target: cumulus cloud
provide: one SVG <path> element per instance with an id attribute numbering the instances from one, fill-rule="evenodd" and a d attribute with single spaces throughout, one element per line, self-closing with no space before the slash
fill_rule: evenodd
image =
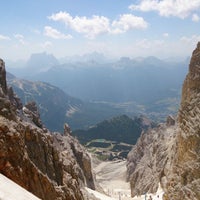
<path id="1" fill-rule="evenodd" d="M 119 20 L 114 20 L 112 23 L 107 17 L 94 15 L 90 18 L 86 17 L 87 16 L 80 17 L 78 16 L 72 17 L 69 13 L 65 12 L 59 12 L 57 13 L 52 15 L 48 17 L 50 19 L 54 21 L 58 21 L 63 22 L 66 26 L 67 27 L 77 32 L 82 34 L 86 37 L 92 39 L 101 34 L 106 33 L 116 34 L 123 33 L 131 29 L 143 29 L 147 27 L 147 23 L 142 17 L 138 17 L 131 14 L 127 14 L 123 15 L 120 16 Z"/>
<path id="2" fill-rule="evenodd" d="M 0 40 L 10 40 L 10 38 L 9 37 L 4 35 L 0 35 Z"/>
<path id="3" fill-rule="evenodd" d="M 83 33 L 86 37 L 91 38 L 93 38 L 97 35 L 107 32 L 107 31 L 109 28 L 109 19 L 105 17 L 101 16 L 97 16 L 95 15 L 91 17 L 93 18 L 88 18 L 84 16 L 83 17 L 79 17 L 77 16 L 73 18 L 69 13 L 64 12 L 60 12 L 55 14 L 54 14 L 48 18 L 51 19 L 51 20 L 64 22 L 66 26 L 79 33 Z"/>
<path id="4" fill-rule="evenodd" d="M 199 22 L 200 19 L 198 15 L 197 14 L 193 14 L 192 17 L 192 21 L 197 22 Z"/>
<path id="5" fill-rule="evenodd" d="M 88 37 L 90 38 L 94 38 L 97 35 L 104 33 L 106 33 L 109 28 L 109 19 L 105 17 L 101 16 L 94 16 L 90 19 L 89 19 L 85 17 L 77 17 L 73 18 L 73 20 L 69 22 L 69 24 L 71 28 L 79 33 L 83 33 L 84 34 Z"/>
<path id="6" fill-rule="evenodd" d="M 72 37 L 72 36 L 68 34 L 69 35 L 66 35 L 53 28 L 49 26 L 45 26 L 44 29 L 44 35 L 45 35 L 54 39 L 71 39 Z"/>
<path id="7" fill-rule="evenodd" d="M 131 14 L 125 14 L 120 16 L 119 20 L 112 21 L 114 22 L 112 24 L 113 30 L 110 32 L 115 33 L 123 33 L 129 31 L 127 30 L 136 29 L 143 29 L 147 28 L 148 24 L 142 17 L 138 17 Z"/>
<path id="8" fill-rule="evenodd" d="M 200 0 L 158 0 L 141 0 L 141 3 L 139 4 L 134 4 L 128 7 L 132 10 L 138 10 L 146 12 L 149 11 L 156 11 L 162 16 L 168 17 L 171 16 L 179 17 L 179 18 L 183 19 L 187 17 L 193 13 L 196 10 L 200 9 Z"/>

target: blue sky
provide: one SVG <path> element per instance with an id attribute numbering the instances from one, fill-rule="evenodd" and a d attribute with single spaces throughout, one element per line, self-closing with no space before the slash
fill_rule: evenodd
<path id="1" fill-rule="evenodd" d="M 32 53 L 46 52 L 54 55 L 59 58 L 62 57 L 76 55 L 81 55 L 95 51 L 104 54 L 109 57 L 115 57 L 128 56 L 132 58 L 140 56 L 156 56 L 161 58 L 190 56 L 197 43 L 200 39 L 200 0 L 7 0 L 1 2 L 0 23 L 0 57 L 4 59 L 18 60 L 19 59 L 28 59 Z"/>

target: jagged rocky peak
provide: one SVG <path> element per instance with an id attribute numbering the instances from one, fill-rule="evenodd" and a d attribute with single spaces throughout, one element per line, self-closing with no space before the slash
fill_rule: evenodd
<path id="1" fill-rule="evenodd" d="M 176 122 L 173 116 L 169 115 L 166 120 L 166 124 L 167 126 L 171 126 L 175 125 Z"/>
<path id="2" fill-rule="evenodd" d="M 131 185 L 132 196 L 140 195 L 146 192 L 155 192 L 159 183 L 160 183 L 164 191 L 163 200 L 199 200 L 200 198 L 200 43 L 198 43 L 196 48 L 193 52 L 189 67 L 189 71 L 184 82 L 182 90 L 182 96 L 181 103 L 177 119 L 177 123 L 171 115 L 167 119 L 166 124 L 163 124 L 142 134 L 142 135 L 128 156 L 128 161 L 127 165 L 128 171 L 128 179 Z"/>
<path id="3" fill-rule="evenodd" d="M 44 127 L 40 118 L 40 116 L 38 108 L 36 104 L 36 102 L 32 101 L 30 102 L 29 102 L 23 107 L 23 111 L 24 115 L 28 118 L 26 119 L 31 119 L 32 122 L 39 127 L 42 128 Z"/>
<path id="4" fill-rule="evenodd" d="M 182 96 L 181 105 L 182 107 L 185 105 L 183 104 L 191 101 L 193 97 L 193 93 L 199 93 L 200 91 L 199 82 L 200 84 L 200 41 L 197 45 L 196 49 L 193 51 L 192 56 L 190 62 L 189 68 L 189 72 L 184 82 L 184 84 L 182 90 Z"/>
<path id="5" fill-rule="evenodd" d="M 1 58 L 0 60 L 0 115 L 2 115 L 10 119 L 15 119 L 14 109 L 9 99 L 8 95 L 8 91 L 6 79 L 6 75 L 5 64 L 3 60 Z"/>
<path id="6" fill-rule="evenodd" d="M 7 90 L 6 75 L 5 64 L 3 60 L 1 58 L 0 61 L 0 86 L 2 87 L 0 87 L 2 91 L 0 91 L 0 92 L 4 94 L 0 94 L 2 95 L 5 94 L 3 95 L 7 95 Z"/>
<path id="7" fill-rule="evenodd" d="M 39 113 L 35 102 L 31 102 L 22 108 L 22 105 L 12 89 L 7 87 L 5 72 L 5 63 L 0 59 L 0 174 L 4 175 L 34 194 L 38 197 L 44 200 L 84 200 L 87 193 L 83 192 L 85 186 L 95 190 L 95 184 L 91 167 L 91 160 L 84 147 L 81 146 L 78 141 L 69 134 L 70 129 L 66 124 L 65 127 L 64 134 L 56 133 L 52 133 L 48 130 L 44 128 L 39 116 Z"/>

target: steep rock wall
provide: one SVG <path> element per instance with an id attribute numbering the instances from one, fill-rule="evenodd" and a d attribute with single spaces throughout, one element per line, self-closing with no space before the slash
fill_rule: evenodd
<path id="1" fill-rule="evenodd" d="M 161 125 L 155 129 L 150 130 L 142 135 L 133 149 L 129 154 L 127 166 L 128 172 L 127 177 L 131 185 L 132 196 L 139 195 L 149 192 L 156 192 L 159 182 L 165 192 L 163 199 L 168 200 L 200 200 L 200 43 L 198 43 L 196 48 L 193 52 L 189 67 L 189 71 L 184 82 L 182 90 L 182 96 L 181 103 L 178 115 L 177 124 L 171 123 L 171 119 L 167 121 L 167 125 Z"/>
<path id="2" fill-rule="evenodd" d="M 142 195 L 149 192 L 152 193 L 156 192 L 160 182 L 162 187 L 165 187 L 166 183 L 166 177 L 170 170 L 170 168 L 173 158 L 173 153 L 175 150 L 175 134 L 177 127 L 175 124 L 171 125 L 167 124 L 162 124 L 156 128 L 149 130 L 141 135 L 136 144 L 128 155 L 127 160 L 127 181 L 130 181 L 131 191 L 131 196 Z"/>
<path id="3" fill-rule="evenodd" d="M 180 110 L 178 115 L 179 127 L 177 134 L 176 140 L 177 150 L 175 153 L 175 158 L 173 163 L 172 172 L 168 177 L 168 184 L 166 189 L 165 199 L 167 200 L 172 199 L 176 200 L 180 199 L 187 200 L 191 199 L 194 200 L 200 200 L 200 43 L 198 43 L 196 48 L 193 52 L 189 67 L 189 72 L 184 82 L 182 90 L 182 96 Z"/>
<path id="4" fill-rule="evenodd" d="M 0 59 L 0 172 L 35 195 L 44 200 L 83 200 L 84 198 L 81 188 L 85 186 L 95 189 L 95 185 L 91 168 L 91 163 L 90 158 L 83 147 L 70 134 L 70 128 L 66 129 L 63 136 L 59 133 L 52 133 L 42 126 L 37 110 L 34 104 L 22 108 L 20 101 L 14 94 L 11 88 L 7 88 L 6 80 L 5 63 Z"/>

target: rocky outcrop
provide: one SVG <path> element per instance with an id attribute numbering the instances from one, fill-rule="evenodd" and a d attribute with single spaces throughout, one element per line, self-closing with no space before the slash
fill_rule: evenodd
<path id="1" fill-rule="evenodd" d="M 0 87 L 2 91 L 1 92 L 1 96 L 3 94 L 7 95 L 7 88 L 6 75 L 5 64 L 3 60 L 1 58 L 0 60 Z"/>
<path id="2" fill-rule="evenodd" d="M 81 188 L 85 186 L 95 189 L 95 185 L 91 169 L 91 163 L 90 158 L 83 147 L 66 131 L 70 130 L 65 128 L 65 133 L 63 136 L 59 133 L 52 133 L 42 126 L 35 103 L 31 103 L 22 109 L 19 99 L 15 96 L 13 91 L 8 89 L 6 84 L 5 67 L 4 63 L 1 59 L 0 78 L 0 172 L 35 195 L 44 200 L 83 200 L 84 198 Z"/>
<path id="3" fill-rule="evenodd" d="M 200 199 L 200 43 L 198 43 L 196 48 L 193 52 L 189 67 L 189 72 L 184 82 L 182 92 L 182 96 L 180 110 L 178 115 L 179 129 L 177 132 L 176 141 L 177 147 L 175 154 L 175 158 L 173 163 L 172 172 L 168 177 L 168 182 L 165 195 L 165 199 L 167 200 L 171 199 L 176 200 L 182 199 L 183 200 L 187 200 L 191 199 L 196 200 Z"/>
<path id="4" fill-rule="evenodd" d="M 41 128 L 43 128 L 43 125 L 41 120 L 40 117 L 39 111 L 35 102 L 33 101 L 31 102 L 29 102 L 24 106 L 23 111 L 24 116 L 26 116 L 26 118 L 31 120 L 35 125 Z"/>
<path id="5" fill-rule="evenodd" d="M 133 196 L 147 192 L 156 192 L 159 182 L 165 192 L 163 199 L 168 200 L 199 200 L 200 198 L 200 43 L 198 43 L 197 47 L 193 52 L 189 67 L 189 72 L 184 82 L 182 92 L 182 96 L 180 108 L 178 115 L 177 125 L 174 125 L 174 120 L 172 117 L 168 117 L 166 126 L 160 125 L 160 127 L 153 129 L 142 135 L 133 149 L 129 154 L 127 168 L 128 166 L 128 179 L 131 184 L 132 196 Z"/>
<path id="6" fill-rule="evenodd" d="M 170 126 L 167 119 L 167 121 L 165 124 L 161 124 L 157 127 L 153 129 L 149 129 L 146 133 L 145 131 L 138 140 L 136 144 L 128 155 L 127 160 L 127 181 L 129 181 L 131 186 L 131 196 L 141 195 L 148 192 L 152 193 L 156 192 L 160 182 L 163 187 L 166 183 L 166 175 L 169 172 L 173 157 L 173 153 L 175 150 L 175 134 L 177 127 L 175 124 Z"/>
<path id="7" fill-rule="evenodd" d="M 175 125 L 176 122 L 175 121 L 174 117 L 170 115 L 171 116 L 168 116 L 166 121 L 166 125 L 169 126 Z"/>

